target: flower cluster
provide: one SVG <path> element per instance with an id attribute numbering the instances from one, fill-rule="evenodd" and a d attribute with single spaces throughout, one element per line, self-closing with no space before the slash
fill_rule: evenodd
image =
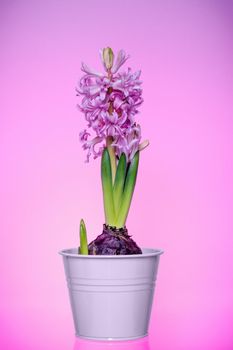
<path id="1" fill-rule="evenodd" d="M 120 68 L 125 62 L 129 58 L 122 49 L 119 53 L 115 61 L 113 51 L 109 48 L 100 50 L 101 57 L 105 72 L 101 73 L 95 71 L 91 69 L 83 63 L 81 70 L 85 73 L 80 80 L 77 90 L 78 95 L 83 97 L 81 103 L 78 107 L 84 114 L 87 122 L 88 130 L 83 130 L 79 135 L 84 150 L 87 150 L 87 163 L 91 155 L 95 158 L 102 155 L 103 150 L 107 143 L 111 143 L 114 148 L 115 153 L 118 158 L 123 151 L 126 155 L 129 162 L 140 147 L 141 133 L 140 127 L 135 121 L 135 116 L 138 112 L 138 108 L 142 103 L 142 91 L 140 77 L 140 70 L 134 73 L 129 67 L 127 71 L 119 72 Z M 88 132 L 92 129 L 92 133 Z"/>

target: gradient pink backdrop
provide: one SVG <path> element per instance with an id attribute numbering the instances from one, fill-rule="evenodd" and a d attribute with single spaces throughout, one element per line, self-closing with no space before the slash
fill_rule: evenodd
<path id="1" fill-rule="evenodd" d="M 1 274 L 0 305 L 0 349 L 65 350 L 98 349 L 203 350 L 233 350 L 233 224 L 232 220 L 233 198 L 233 119 L 232 99 L 233 95 L 233 1 L 137 0 L 99 1 L 49 0 L 45 1 L 5 0 L 0 2 L 0 55 L 1 95 L 0 161 L 1 215 L 0 229 L 1 239 L 0 270 Z M 115 51 L 123 47 L 132 56 L 128 63 L 134 69 L 141 69 L 145 100 L 138 120 L 142 127 L 143 137 L 150 139 L 150 147 L 142 154 L 137 186 L 128 222 L 128 229 L 140 245 L 164 248 L 165 252 L 161 259 L 151 322 L 149 342 L 112 346 L 75 342 L 74 332 L 61 257 L 57 253 L 60 249 L 78 245 L 78 224 L 81 217 L 86 220 L 90 240 L 101 232 L 103 219 L 102 197 L 99 172 L 99 160 L 93 161 L 87 166 L 84 162 L 85 156 L 78 141 L 78 133 L 85 125 L 83 117 L 76 109 L 75 87 L 80 74 L 80 62 L 84 61 L 91 66 L 100 68 L 98 49 L 109 44 Z"/>

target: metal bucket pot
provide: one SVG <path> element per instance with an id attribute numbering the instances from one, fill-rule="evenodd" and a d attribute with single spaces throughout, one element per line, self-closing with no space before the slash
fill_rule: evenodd
<path id="1" fill-rule="evenodd" d="M 143 254 L 133 255 L 79 255 L 77 249 L 67 249 L 60 252 L 63 257 L 65 271 L 68 287 L 75 328 L 76 335 L 83 338 L 97 340 L 128 340 L 140 338 L 148 335 L 148 330 L 155 283 L 160 256 L 164 252 L 156 249 L 142 249 Z"/>

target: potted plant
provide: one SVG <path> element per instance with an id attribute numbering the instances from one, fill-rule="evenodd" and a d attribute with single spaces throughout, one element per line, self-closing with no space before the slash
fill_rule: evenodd
<path id="1" fill-rule="evenodd" d="M 140 71 L 133 73 L 129 67 L 127 71 L 118 71 L 129 57 L 122 49 L 115 60 L 113 50 L 109 47 L 99 50 L 105 73 L 99 73 L 82 64 L 82 71 L 85 73 L 80 80 L 77 92 L 82 99 L 79 109 L 85 116 L 89 130 L 85 130 L 80 133 L 80 140 L 87 153 L 87 163 L 92 155 L 94 158 L 101 157 L 101 174 L 105 219 L 102 233 L 94 240 L 88 244 L 86 228 L 84 221 L 80 221 L 80 247 L 60 251 L 63 258 L 76 333 L 80 337 L 99 340 L 121 340 L 141 338 L 147 335 L 159 259 L 162 251 L 158 249 L 148 248 L 140 248 L 128 233 L 126 222 L 136 182 L 140 155 L 141 151 L 149 144 L 147 140 L 141 143 L 141 131 L 140 126 L 135 120 L 139 107 L 143 101 L 140 77 Z M 94 137 L 90 139 L 92 131 Z"/>

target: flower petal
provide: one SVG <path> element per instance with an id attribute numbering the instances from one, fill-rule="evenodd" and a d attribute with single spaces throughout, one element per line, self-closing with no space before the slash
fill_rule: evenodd
<path id="1" fill-rule="evenodd" d="M 82 142 L 86 142 L 88 138 L 89 135 L 90 137 L 90 133 L 87 132 L 86 129 L 82 131 L 79 133 L 79 140 Z"/>
<path id="2" fill-rule="evenodd" d="M 81 70 L 86 73 L 90 75 L 92 75 L 101 77 L 105 76 L 103 74 L 96 71 L 90 68 L 84 63 L 82 62 Z"/>
<path id="3" fill-rule="evenodd" d="M 114 64 L 114 65 L 111 71 L 113 74 L 117 72 L 119 69 L 126 61 L 130 56 L 128 54 L 127 57 L 124 50 L 120 50 L 118 53 L 116 61 Z"/>
<path id="4" fill-rule="evenodd" d="M 103 48 L 99 50 L 99 54 L 100 54 L 101 61 L 106 72 L 107 70 L 104 62 L 103 51 L 104 49 Z"/>

